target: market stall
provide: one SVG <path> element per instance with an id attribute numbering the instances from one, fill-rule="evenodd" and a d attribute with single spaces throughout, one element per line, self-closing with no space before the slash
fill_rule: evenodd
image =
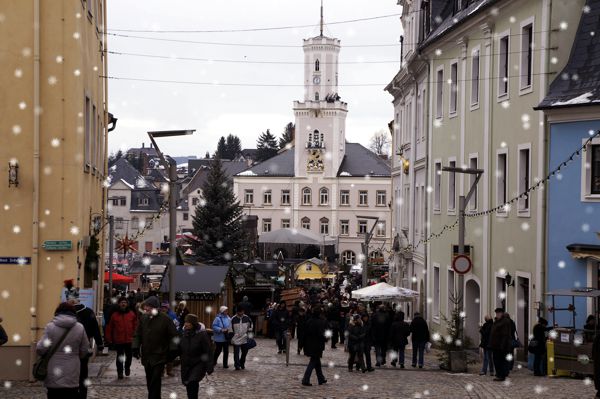
<path id="1" fill-rule="evenodd" d="M 594 375 L 592 351 L 593 340 L 598 330 L 598 323 L 594 323 L 594 329 L 576 328 L 576 315 L 575 298 L 590 298 L 592 305 L 593 314 L 597 319 L 600 296 L 600 290 L 589 288 L 578 288 L 576 289 L 559 289 L 547 293 L 551 304 L 548 308 L 554 328 L 549 335 L 549 341 L 547 345 L 548 355 L 548 369 L 549 375 L 568 375 L 572 374 L 583 375 Z M 566 326 L 558 326 L 556 312 L 570 312 L 571 324 Z M 570 297 L 570 303 L 565 307 L 556 307 L 556 297 Z"/>
<path id="2" fill-rule="evenodd" d="M 362 301 L 411 301 L 415 299 L 419 296 L 418 292 L 407 288 L 392 286 L 384 282 L 382 282 L 377 284 L 352 291 L 352 298 Z"/>

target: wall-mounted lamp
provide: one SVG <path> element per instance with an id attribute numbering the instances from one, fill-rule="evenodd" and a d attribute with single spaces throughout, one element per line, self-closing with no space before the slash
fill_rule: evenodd
<path id="1" fill-rule="evenodd" d="M 396 153 L 400 158 L 400 160 L 402 168 L 404 174 L 409 174 L 410 162 L 410 161 L 403 156 L 404 152 L 404 146 L 400 146 L 396 152 Z"/>
<path id="2" fill-rule="evenodd" d="M 508 273 L 504 276 L 505 283 L 507 287 L 514 286 L 514 282 L 515 283 L 512 276 Z"/>
<path id="3" fill-rule="evenodd" d="M 19 166 L 16 160 L 11 160 L 9 163 L 8 175 L 9 179 L 9 187 L 13 186 L 18 187 L 19 183 L 18 178 L 18 170 Z"/>

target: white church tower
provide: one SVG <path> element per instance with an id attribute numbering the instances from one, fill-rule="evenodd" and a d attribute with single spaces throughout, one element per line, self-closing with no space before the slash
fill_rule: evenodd
<path id="1" fill-rule="evenodd" d="M 304 56 L 304 102 L 294 101 L 294 108 L 296 128 L 295 141 L 295 177 L 304 177 L 318 173 L 324 177 L 336 177 L 345 153 L 345 121 L 347 113 L 347 104 L 341 101 L 338 92 L 338 62 L 340 47 L 340 39 L 330 38 L 323 35 L 323 6 L 321 2 L 320 35 L 309 39 L 305 39 L 303 44 Z"/>

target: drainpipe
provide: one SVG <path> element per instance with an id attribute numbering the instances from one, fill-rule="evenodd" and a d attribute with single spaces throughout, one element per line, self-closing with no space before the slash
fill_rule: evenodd
<path id="1" fill-rule="evenodd" d="M 33 40 L 33 69 L 33 101 L 34 105 L 33 112 L 33 167 L 32 171 L 33 187 L 32 230 L 32 250 L 31 273 L 30 344 L 30 360 L 29 358 L 30 370 L 36 359 L 36 352 L 38 323 L 37 319 L 38 307 L 38 274 L 39 258 L 38 254 L 39 248 L 39 213 L 40 191 L 40 177 L 39 173 L 40 161 L 40 116 L 38 111 L 40 106 L 40 0 L 33 0 L 33 27 L 34 31 Z M 30 372 L 29 381 L 35 381 Z"/>
<path id="2" fill-rule="evenodd" d="M 400 38 L 400 68 L 402 68 L 403 60 L 403 50 L 404 44 L 403 46 L 404 39 L 404 35 L 401 35 Z"/>

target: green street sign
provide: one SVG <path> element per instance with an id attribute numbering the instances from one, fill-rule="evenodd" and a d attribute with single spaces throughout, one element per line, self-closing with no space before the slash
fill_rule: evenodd
<path id="1" fill-rule="evenodd" d="M 72 241 L 70 240 L 46 240 L 42 245 L 42 246 L 45 250 L 52 251 L 68 251 L 72 250 Z"/>

